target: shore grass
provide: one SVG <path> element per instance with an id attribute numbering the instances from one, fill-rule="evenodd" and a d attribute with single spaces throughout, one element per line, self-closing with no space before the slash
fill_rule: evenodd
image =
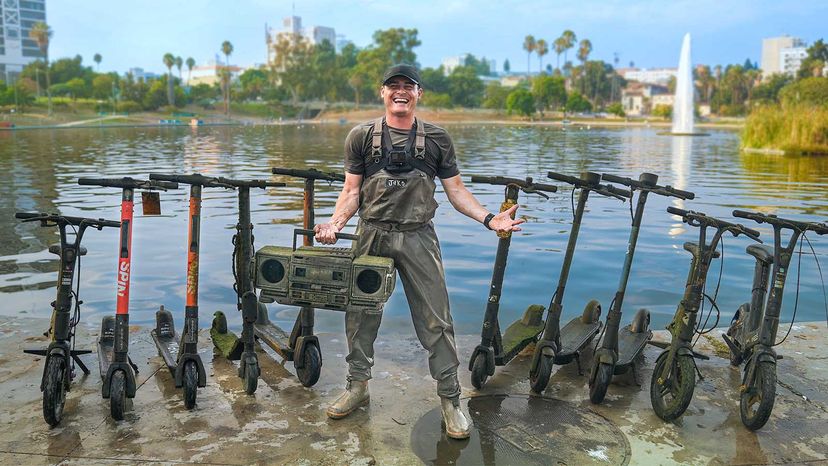
<path id="1" fill-rule="evenodd" d="M 813 154 L 828 155 L 828 108 L 820 106 L 797 105 L 795 106 L 764 106 L 754 109 L 746 120 L 741 143 L 742 149 L 769 149 L 780 150 L 792 155 Z"/>

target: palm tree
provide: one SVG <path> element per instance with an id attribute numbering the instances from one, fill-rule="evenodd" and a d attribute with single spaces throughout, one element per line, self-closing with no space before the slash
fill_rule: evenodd
<path id="1" fill-rule="evenodd" d="M 225 70 L 226 72 L 222 74 L 222 78 L 224 90 L 225 110 L 225 114 L 229 117 L 230 84 L 230 80 L 229 57 L 233 51 L 233 45 L 229 41 L 225 40 L 221 45 L 221 49 L 226 58 L 225 65 Z"/>
<path id="2" fill-rule="evenodd" d="M 178 56 L 176 57 L 175 58 L 175 66 L 177 67 L 179 75 L 179 81 L 183 81 L 181 74 L 182 64 L 183 66 L 183 61 L 182 57 Z"/>
<path id="3" fill-rule="evenodd" d="M 196 63 L 194 59 L 192 57 L 188 57 L 185 62 L 188 68 L 188 75 L 187 86 L 189 86 L 189 83 L 191 75 L 192 70 L 194 67 Z"/>
<path id="4" fill-rule="evenodd" d="M 583 70 L 583 77 L 585 78 L 587 76 L 586 71 L 586 63 L 590 54 L 592 50 L 591 42 L 587 39 L 582 39 L 579 44 L 577 58 L 581 61 Z M 585 81 L 583 78 L 581 82 L 582 93 L 583 95 L 584 91 Z"/>
<path id="5" fill-rule="evenodd" d="M 577 38 L 574 32 L 570 30 L 564 30 L 561 36 L 565 60 L 564 61 L 566 64 L 567 60 L 567 51 L 574 47 Z"/>
<path id="6" fill-rule="evenodd" d="M 174 106 L 174 99 L 173 80 L 171 72 L 172 68 L 175 63 L 175 59 L 174 55 L 170 53 L 166 53 L 163 57 L 163 61 L 164 65 L 168 68 L 168 77 L 167 96 L 169 106 Z"/>
<path id="7" fill-rule="evenodd" d="M 543 39 L 539 39 L 536 44 L 536 52 L 538 56 L 539 60 L 540 69 L 539 70 L 542 74 L 543 68 L 543 56 L 547 54 L 549 50 L 547 42 Z"/>
<path id="8" fill-rule="evenodd" d="M 96 71 L 99 71 L 99 65 L 102 60 L 102 58 L 101 54 L 97 53 L 96 53 L 93 58 L 93 60 L 96 64 Z"/>
<path id="9" fill-rule="evenodd" d="M 530 60 L 532 52 L 536 49 L 536 43 L 535 38 L 531 35 L 527 35 L 524 40 L 523 47 L 527 52 L 527 77 L 529 76 L 530 68 Z"/>
<path id="10" fill-rule="evenodd" d="M 557 56 L 557 65 L 556 67 L 559 72 L 561 71 L 560 64 L 560 55 L 566 51 L 566 45 L 565 41 L 562 36 L 553 41 L 553 47 L 555 52 Z"/>
<path id="11" fill-rule="evenodd" d="M 29 37 L 36 42 L 44 57 L 45 62 L 46 78 L 47 103 L 48 115 L 52 116 L 52 106 L 50 84 L 50 74 L 48 54 L 48 50 L 50 39 L 53 33 L 47 24 L 43 22 L 36 22 L 29 31 Z"/>

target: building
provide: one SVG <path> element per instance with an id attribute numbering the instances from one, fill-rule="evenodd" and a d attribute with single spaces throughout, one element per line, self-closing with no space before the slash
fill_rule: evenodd
<path id="1" fill-rule="evenodd" d="M 784 48 L 779 51 L 779 61 L 781 68 L 780 73 L 786 74 L 794 77 L 801 67 L 802 63 L 808 55 L 806 47 L 802 46 Z"/>
<path id="2" fill-rule="evenodd" d="M 146 81 L 151 79 L 155 79 L 161 76 L 157 74 L 152 72 L 146 72 L 143 68 L 137 67 L 133 67 L 128 70 L 127 74 L 131 74 L 134 80 L 137 81 L 142 79 Z"/>
<path id="3" fill-rule="evenodd" d="M 791 49 L 804 48 L 805 44 L 801 39 L 789 36 L 780 37 L 766 38 L 762 40 L 762 50 L 760 67 L 765 78 L 767 78 L 774 74 L 786 73 L 785 62 L 781 51 Z M 792 64 L 793 58 L 798 53 L 788 51 L 787 56 Z"/>
<path id="4" fill-rule="evenodd" d="M 38 22 L 46 22 L 46 15 L 45 0 L 0 0 L 0 80 L 8 82 L 14 82 L 27 64 L 44 57 L 37 43 L 29 38 L 29 33 L 33 25 Z"/>
<path id="5" fill-rule="evenodd" d="M 618 68 L 617 73 L 628 81 L 637 81 L 641 83 L 644 83 L 660 85 L 665 85 L 669 82 L 671 78 L 676 77 L 678 72 L 677 68 L 654 68 L 650 69 L 628 68 Z"/>
<path id="6" fill-rule="evenodd" d="M 462 66 L 466 63 L 466 59 L 470 54 L 467 53 L 459 56 L 449 57 L 443 59 L 441 63 L 443 67 L 445 75 L 450 75 L 455 68 Z M 486 59 L 485 57 L 481 60 L 485 60 L 488 65 L 490 74 L 495 76 L 497 73 L 496 64 L 496 60 L 492 59 Z"/>
<path id="7" fill-rule="evenodd" d="M 207 64 L 193 67 L 192 71 L 189 75 L 189 85 L 193 86 L 201 84 L 214 85 L 220 83 L 221 79 L 221 70 L 225 69 L 225 65 L 216 55 L 215 59 L 208 61 Z M 241 73 L 245 70 L 239 66 L 229 65 L 227 68 L 229 69 L 231 82 L 237 80 Z"/>
<path id="8" fill-rule="evenodd" d="M 287 40 L 292 43 L 301 38 L 313 45 L 320 44 L 326 40 L 339 51 L 340 45 L 344 46 L 348 41 L 341 35 L 337 35 L 335 29 L 331 27 L 321 26 L 314 26 L 307 28 L 303 28 L 301 17 L 297 16 L 290 16 L 282 19 L 282 29 L 276 32 L 265 24 L 265 34 L 267 50 L 267 60 L 268 64 L 272 64 L 277 61 L 277 55 L 276 46 L 280 40 Z"/>
<path id="9" fill-rule="evenodd" d="M 656 105 L 672 105 L 673 101 L 673 97 L 666 86 L 655 84 L 636 82 L 630 82 L 626 88 L 622 90 L 622 105 L 625 113 L 630 116 L 637 116 L 649 114 Z"/>

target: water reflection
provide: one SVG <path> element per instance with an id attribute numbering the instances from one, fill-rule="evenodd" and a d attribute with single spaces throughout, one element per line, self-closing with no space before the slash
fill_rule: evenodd
<path id="1" fill-rule="evenodd" d="M 323 170 L 342 170 L 342 142 L 350 127 L 337 125 L 288 125 L 275 127 L 87 129 L 1 133 L 0 154 L 0 289 L 5 305 L 0 313 L 15 315 L 24 311 L 40 317 L 48 316 L 58 261 L 44 250 L 57 239 L 55 230 L 20 223 L 12 218 L 16 210 L 37 210 L 114 219 L 119 218 L 120 192 L 76 185 L 80 176 L 146 176 L 151 172 L 198 172 L 242 178 L 268 178 L 289 183 L 285 188 L 251 191 L 252 215 L 256 245 L 290 244 L 291 230 L 302 222 L 302 182 L 269 175 L 270 166 L 313 167 Z M 713 132 L 710 137 L 696 139 L 659 136 L 649 128 L 561 130 L 550 126 L 449 125 L 463 175 L 478 174 L 544 178 L 548 169 L 573 175 L 585 170 L 635 177 L 644 170 L 660 175 L 659 182 L 695 192 L 697 199 L 683 203 L 653 195 L 648 201 L 625 305 L 650 307 L 656 328 L 668 322 L 683 287 L 687 264 L 680 244 L 696 236 L 664 211 L 669 204 L 727 218 L 733 208 L 754 208 L 800 218 L 826 218 L 828 158 L 786 158 L 739 154 L 737 137 L 731 132 Z M 502 322 L 514 321 L 530 303 L 547 304 L 555 287 L 572 216 L 569 188 L 563 188 L 549 200 L 522 195 L 520 214 L 531 220 L 513 240 L 503 293 Z M 183 309 L 188 194 L 187 187 L 162 194 L 162 218 L 138 218 L 134 229 L 131 322 L 148 324 L 161 303 L 172 309 Z M 495 236 L 453 210 L 438 187 L 440 207 L 435 221 L 444 251 L 447 279 L 459 333 L 479 333 L 497 242 Z M 621 269 L 629 230 L 629 205 L 594 195 L 587 206 L 564 305 L 566 319 L 580 312 L 579 306 L 595 297 L 608 305 Z M 231 257 L 237 202 L 235 192 L 220 189 L 204 189 L 200 300 L 205 313 L 235 309 Z M 114 310 L 117 231 L 90 231 L 83 243 L 90 251 L 83 259 L 81 297 L 85 301 L 84 318 L 91 323 Z M 749 296 L 751 262 L 741 241 L 728 238 L 720 308 L 733 309 Z M 803 262 L 799 317 L 816 321 L 824 316 L 823 301 L 813 260 Z M 385 328 L 411 329 L 404 295 L 397 292 L 386 307 Z M 324 220 L 331 215 L 340 186 L 317 184 L 317 219 Z M 497 210 L 502 200 L 502 187 L 469 185 L 489 209 Z M 341 331 L 342 315 L 319 311 L 316 322 L 321 331 Z M 814 245 L 823 260 L 828 242 L 815 237 Z M 288 308 L 274 306 L 271 315 L 289 316 Z"/>

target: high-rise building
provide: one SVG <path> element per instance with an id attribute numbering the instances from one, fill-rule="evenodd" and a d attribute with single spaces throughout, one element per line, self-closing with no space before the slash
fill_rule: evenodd
<path id="1" fill-rule="evenodd" d="M 9 82 L 14 82 L 25 66 L 39 58 L 43 58 L 43 54 L 35 41 L 29 38 L 29 32 L 34 24 L 38 22 L 46 22 L 46 15 L 45 0 L 0 0 L 0 79 Z"/>
<path id="2" fill-rule="evenodd" d="M 780 36 L 782 37 L 765 38 L 762 42 L 762 51 L 760 67 L 765 78 L 774 74 L 786 72 L 785 63 L 782 57 L 782 51 L 785 49 L 800 48 L 804 47 L 804 43 L 801 39 L 789 36 Z"/>
<path id="3" fill-rule="evenodd" d="M 807 58 L 807 48 L 803 46 L 796 47 L 782 48 L 779 53 L 779 60 L 781 68 L 780 72 L 794 77 L 799 70 L 803 61 Z"/>
<path id="4" fill-rule="evenodd" d="M 297 16 L 289 16 L 282 19 L 282 29 L 276 32 L 265 24 L 265 33 L 268 63 L 271 64 L 275 62 L 277 58 L 276 46 L 280 40 L 286 40 L 292 43 L 298 39 L 301 38 L 314 45 L 320 44 L 325 40 L 338 49 L 337 44 L 338 42 L 336 33 L 334 28 L 322 26 L 314 26 L 306 29 L 302 27 L 301 17 Z"/>

